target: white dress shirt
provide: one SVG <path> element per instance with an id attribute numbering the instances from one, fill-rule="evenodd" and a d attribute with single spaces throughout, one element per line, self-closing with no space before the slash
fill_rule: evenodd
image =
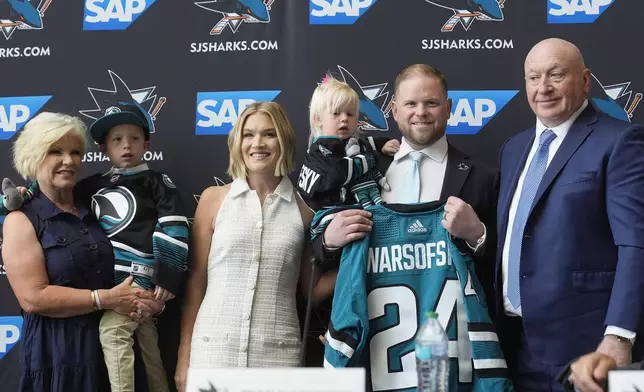
<path id="1" fill-rule="evenodd" d="M 419 163 L 420 187 L 420 194 L 419 203 L 425 203 L 439 200 L 443 186 L 447 165 L 448 144 L 445 135 L 433 144 L 419 151 L 426 156 Z M 415 151 L 403 136 L 400 149 L 394 156 L 393 160 L 386 173 L 385 176 L 390 186 L 390 191 L 381 190 L 381 197 L 385 203 L 400 203 L 407 198 L 402 196 L 408 191 L 405 187 L 408 174 L 413 170 L 413 161 L 409 155 L 410 152 Z M 486 228 L 483 223 L 484 231 L 480 244 L 473 245 L 467 242 L 466 243 L 475 253 L 485 243 L 486 237 Z"/>
<path id="2" fill-rule="evenodd" d="M 419 165 L 419 171 L 421 180 L 420 185 L 420 197 L 419 202 L 424 203 L 439 200 L 445 176 L 447 161 L 448 144 L 445 136 L 444 136 L 431 145 L 419 151 L 426 155 L 421 161 Z M 407 191 L 405 184 L 408 175 L 412 170 L 413 162 L 409 154 L 414 150 L 403 136 L 401 143 L 400 149 L 394 156 L 393 161 L 389 167 L 385 175 L 390 186 L 390 191 L 382 190 L 381 195 L 384 202 L 389 203 L 399 203 L 405 199 L 401 196 Z"/>
<path id="3" fill-rule="evenodd" d="M 536 123 L 535 138 L 524 166 L 520 176 L 510 205 L 506 235 L 502 251 L 503 300 L 505 313 L 511 316 L 521 316 L 522 312 L 521 307 L 514 308 L 509 299 L 507 294 L 508 290 L 508 268 L 509 246 L 511 241 L 513 224 L 515 217 L 520 196 L 527 170 L 537 150 L 541 134 L 547 129 L 553 130 L 557 137 L 549 144 L 547 165 L 549 165 L 573 124 L 581 113 L 588 105 L 587 99 L 581 107 L 565 122 L 555 127 L 548 128 L 537 118 Z M 635 337 L 635 333 L 618 327 L 608 326 L 606 330 L 606 334 L 614 334 L 633 340 Z"/>

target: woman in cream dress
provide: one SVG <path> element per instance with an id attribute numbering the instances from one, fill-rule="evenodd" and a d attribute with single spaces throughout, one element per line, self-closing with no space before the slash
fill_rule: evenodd
<path id="1" fill-rule="evenodd" d="M 175 378 L 179 389 L 183 391 L 188 368 L 256 367 L 298 366 L 301 343 L 299 322 L 296 307 L 296 292 L 298 285 L 306 294 L 311 275 L 309 228 L 313 214 L 297 194 L 288 176 L 293 167 L 295 136 L 282 108 L 274 102 L 256 102 L 245 109 L 229 135 L 228 142 L 230 161 L 228 173 L 234 179 L 230 185 L 208 187 L 201 195 L 195 216 L 192 235 L 193 266 L 187 288 L 182 320 L 181 338 Z M 332 294 L 332 286 L 327 287 L 316 275 L 313 296 L 318 298 Z"/>

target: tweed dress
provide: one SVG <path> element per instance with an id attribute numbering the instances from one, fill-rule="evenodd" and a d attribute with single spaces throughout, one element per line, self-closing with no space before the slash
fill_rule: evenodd
<path id="1" fill-rule="evenodd" d="M 220 207 L 215 220 L 210 252 L 208 258 L 207 289 L 195 322 L 191 343 L 190 368 L 252 367 L 284 367 L 297 366 L 301 347 L 300 330 L 296 306 L 296 292 L 305 237 L 305 231 L 294 188 L 289 179 L 284 177 L 273 193 L 267 196 L 262 207 L 257 192 L 250 189 L 245 180 L 235 180 Z"/>

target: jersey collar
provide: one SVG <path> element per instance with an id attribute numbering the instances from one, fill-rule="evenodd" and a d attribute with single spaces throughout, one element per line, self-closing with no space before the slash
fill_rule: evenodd
<path id="1" fill-rule="evenodd" d="M 112 167 L 109 171 L 102 175 L 105 177 L 106 176 L 118 174 L 127 175 L 136 174 L 143 171 L 149 170 L 147 163 L 143 163 L 134 167 L 128 168 L 120 168 Z"/>

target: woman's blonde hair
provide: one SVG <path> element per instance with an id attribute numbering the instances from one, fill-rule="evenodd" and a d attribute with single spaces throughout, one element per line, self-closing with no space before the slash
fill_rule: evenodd
<path id="1" fill-rule="evenodd" d="M 26 123 L 22 130 L 19 133 L 13 145 L 13 164 L 17 172 L 25 179 L 35 179 L 38 168 L 46 156 L 51 146 L 68 133 L 72 133 L 82 141 L 82 155 L 86 152 L 88 146 L 87 137 L 87 129 L 84 123 L 78 118 L 60 113 L 42 112 Z"/>
<path id="2" fill-rule="evenodd" d="M 292 172 L 294 164 L 295 146 L 295 134 L 293 129 L 282 106 L 274 102 L 261 101 L 250 104 L 242 113 L 228 136 L 228 145 L 230 158 L 227 173 L 233 179 L 241 179 L 247 177 L 248 171 L 243 159 L 241 148 L 244 126 L 249 116 L 258 113 L 263 113 L 269 116 L 275 128 L 276 134 L 280 149 L 280 155 L 278 159 L 274 175 L 279 177 L 288 175 Z"/>
<path id="3" fill-rule="evenodd" d="M 309 147 L 316 138 L 323 135 L 321 128 L 316 125 L 317 120 L 325 113 L 333 113 L 347 107 L 354 107 L 356 111 L 355 115 L 358 116 L 359 106 L 359 98 L 356 92 L 346 83 L 331 77 L 327 77 L 314 91 L 310 102 L 309 115 L 310 128 Z"/>

